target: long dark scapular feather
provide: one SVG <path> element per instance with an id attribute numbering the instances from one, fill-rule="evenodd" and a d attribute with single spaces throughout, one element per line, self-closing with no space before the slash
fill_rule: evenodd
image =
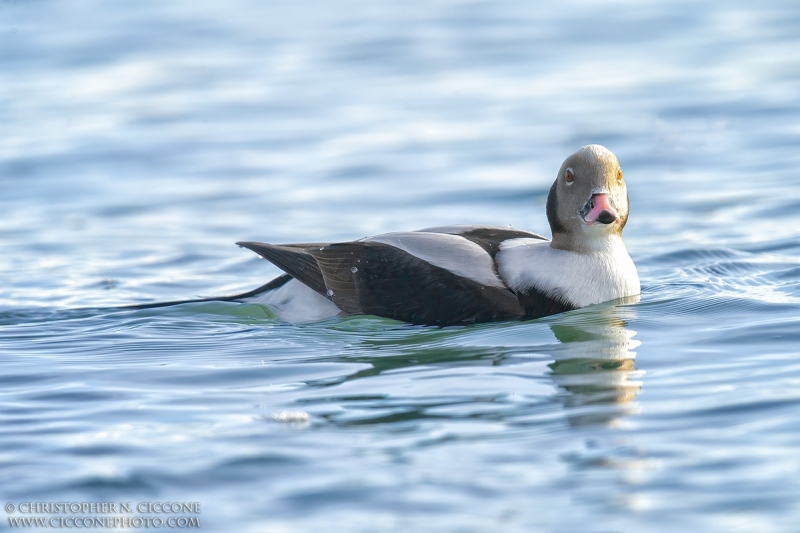
<path id="1" fill-rule="evenodd" d="M 458 235 L 479 245 L 493 258 L 500 250 L 500 243 L 506 240 L 518 238 L 530 238 L 543 240 L 547 240 L 545 237 L 531 232 L 509 228 L 497 227 L 476 227 L 450 233 Z"/>

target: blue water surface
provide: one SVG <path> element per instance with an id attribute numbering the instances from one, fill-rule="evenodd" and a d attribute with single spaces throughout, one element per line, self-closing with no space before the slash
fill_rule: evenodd
<path id="1" fill-rule="evenodd" d="M 800 5 L 796 2 L 570 1 L 549 5 L 533 2 L 176 2 L 2 1 L 0 11 L 0 502 L 199 502 L 202 531 L 281 532 L 321 531 L 790 532 L 800 528 L 800 48 Z M 216 302 L 137 311 L 118 306 L 248 291 L 280 273 L 277 268 L 232 244 L 243 239 L 275 242 L 334 241 L 453 223 L 509 225 L 547 234 L 544 200 L 563 158 L 587 143 L 601 143 L 619 155 L 633 208 L 624 236 L 644 285 L 641 300 L 608 303 L 538 320 L 442 328 L 413 326 L 374 317 L 339 318 L 303 325 L 282 324 L 261 306 Z M 2 529 L 25 513 L 4 511 Z"/>

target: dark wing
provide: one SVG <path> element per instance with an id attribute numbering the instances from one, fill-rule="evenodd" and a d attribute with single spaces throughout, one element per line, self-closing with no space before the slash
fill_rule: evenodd
<path id="1" fill-rule="evenodd" d="M 543 240 L 548 240 L 544 237 L 528 231 L 502 227 L 461 225 L 422 229 L 421 232 L 441 233 L 461 236 L 479 245 L 494 258 L 500 249 L 500 243 L 508 239 L 523 238 L 531 238 Z M 559 298 L 554 298 L 534 288 L 530 288 L 523 292 L 516 293 L 519 301 L 525 310 L 525 318 L 537 318 L 556 314 L 575 309 L 576 307 Z"/>
<path id="2" fill-rule="evenodd" d="M 525 313 L 517 297 L 505 287 L 481 283 L 434 265 L 402 249 L 380 242 L 358 241 L 357 242 L 322 245 L 273 245 L 249 242 L 237 243 L 258 253 L 274 263 L 286 272 L 330 299 L 341 309 L 352 314 L 371 314 L 419 324 L 451 325 L 522 317 Z"/>
<path id="3" fill-rule="evenodd" d="M 436 227 L 419 230 L 421 232 L 457 235 L 466 239 L 480 246 L 494 258 L 499 250 L 500 243 L 508 239 L 523 238 L 531 238 L 544 240 L 548 240 L 541 235 L 526 231 L 507 227 L 482 226 L 470 225 L 455 225 L 449 226 Z"/>
<path id="4" fill-rule="evenodd" d="M 254 251 L 280 268 L 284 271 L 322 295 L 326 295 L 327 290 L 323 276 L 315 258 L 310 252 L 310 250 L 323 248 L 330 245 L 322 244 L 274 245 L 257 242 L 237 242 L 236 244 Z"/>

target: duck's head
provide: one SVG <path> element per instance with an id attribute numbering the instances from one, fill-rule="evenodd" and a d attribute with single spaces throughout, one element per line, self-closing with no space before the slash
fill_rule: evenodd
<path id="1" fill-rule="evenodd" d="M 605 248 L 611 236 L 620 237 L 628 218 L 629 206 L 627 190 L 617 157 L 608 149 L 600 145 L 586 145 L 568 157 L 561 166 L 557 178 L 551 187 L 547 201 L 547 215 L 553 235 L 552 247 L 579 252 L 589 252 Z"/>

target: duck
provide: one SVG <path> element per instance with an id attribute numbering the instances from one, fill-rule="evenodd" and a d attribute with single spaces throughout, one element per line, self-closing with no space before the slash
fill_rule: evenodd
<path id="1" fill-rule="evenodd" d="M 278 319 L 291 323 L 308 322 L 349 315 L 373 315 L 414 324 L 442 326 L 461 325 L 504 320 L 534 319 L 640 294 L 639 275 L 621 237 L 629 215 L 629 199 L 623 173 L 616 155 L 601 144 L 585 145 L 565 159 L 549 191 L 545 207 L 552 238 L 510 227 L 459 225 L 431 227 L 414 231 L 388 233 L 349 242 L 285 244 L 246 241 L 235 243 L 260 255 L 285 273 L 251 292 L 219 299 L 260 304 L 270 309 Z"/>

